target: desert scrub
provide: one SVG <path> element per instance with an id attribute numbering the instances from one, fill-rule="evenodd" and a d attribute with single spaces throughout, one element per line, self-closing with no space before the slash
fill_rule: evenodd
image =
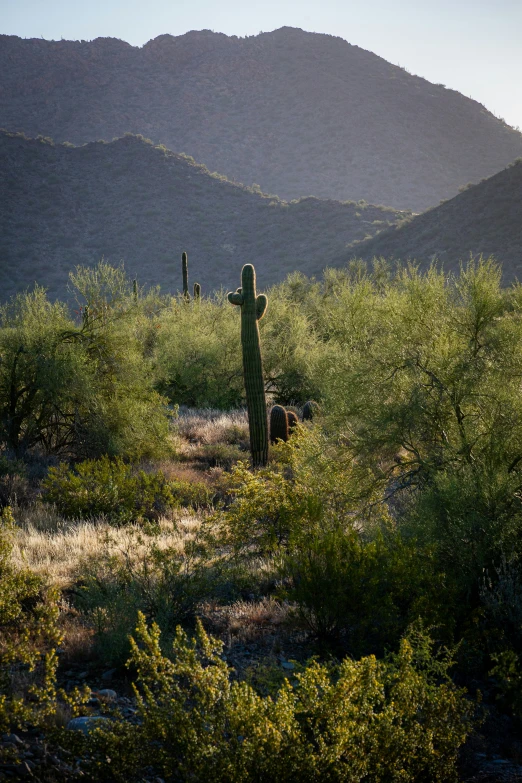
<path id="1" fill-rule="evenodd" d="M 90 519 L 102 516 L 112 523 L 119 524 L 143 520 L 156 521 L 170 509 L 180 505 L 181 500 L 188 501 L 187 505 L 209 504 L 209 493 L 204 484 L 192 487 L 187 486 L 188 482 L 169 482 L 161 471 L 148 473 L 142 470 L 136 472 L 119 458 L 112 460 L 105 456 L 98 460 L 87 460 L 72 468 L 64 463 L 50 469 L 47 478 L 42 482 L 44 502 L 55 504 L 60 515 L 69 519 Z"/>
<path id="2" fill-rule="evenodd" d="M 10 508 L 6 507 L 0 515 L 0 732 L 7 731 L 11 728 L 24 728 L 28 725 L 39 725 L 55 713 L 57 701 L 56 672 L 58 662 L 57 649 L 62 640 L 58 624 L 58 593 L 52 590 L 46 591 L 40 578 L 27 569 L 17 567 L 12 561 L 14 521 Z"/>
<path id="3" fill-rule="evenodd" d="M 86 623 L 95 630 L 95 654 L 108 664 L 123 664 L 130 653 L 129 638 L 136 624 L 139 610 L 148 618 L 158 623 L 167 639 L 172 639 L 177 624 L 193 619 L 198 604 L 211 590 L 211 574 L 199 547 L 197 530 L 185 537 L 181 531 L 177 541 L 168 541 L 163 530 L 152 527 L 147 530 L 131 527 L 125 529 L 122 536 L 119 531 L 108 531 L 98 537 L 98 549 L 80 564 L 75 592 L 77 596 L 76 605 Z"/>
<path id="4" fill-rule="evenodd" d="M 303 519 L 318 513 L 317 504 L 313 498 L 307 496 L 306 490 L 299 484 L 288 479 L 282 471 L 271 467 L 261 468 L 254 473 L 249 470 L 246 463 L 240 462 L 228 474 L 222 477 L 222 493 L 228 500 L 225 509 L 219 511 L 207 520 L 206 526 L 218 547 L 224 547 L 232 556 L 250 558 L 269 555 L 287 544 L 293 530 L 300 525 Z"/>
<path id="5" fill-rule="evenodd" d="M 412 783 L 420 780 L 433 783 L 456 781 L 456 754 L 472 728 L 475 705 L 451 681 L 447 673 L 452 662 L 450 654 L 434 657 L 430 639 L 417 628 L 401 641 L 398 653 L 379 661 L 372 655 L 357 661 L 347 658 L 333 670 L 315 662 L 282 684 L 275 696 L 261 696 L 246 682 L 231 681 L 229 669 L 222 657 L 223 644 L 205 633 L 200 623 L 192 640 L 178 627 L 170 659 L 162 653 L 159 626 L 147 627 L 144 616 L 140 615 L 129 663 L 137 670 L 136 692 L 140 725 L 118 722 L 85 738 L 76 736 L 63 739 L 89 753 L 89 763 L 84 767 L 91 780 L 137 781 L 154 774 L 170 780 L 225 781 L 232 783 L 318 781 L 336 783 L 370 780 L 374 783 Z"/>

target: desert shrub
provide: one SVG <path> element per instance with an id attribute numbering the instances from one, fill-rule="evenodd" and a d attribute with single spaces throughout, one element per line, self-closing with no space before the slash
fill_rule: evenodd
<path id="1" fill-rule="evenodd" d="M 265 320 L 260 323 L 263 351 L 263 364 L 266 381 L 267 390 L 273 394 L 274 401 L 283 405 L 302 404 L 305 400 L 321 395 L 321 388 L 318 376 L 318 362 L 324 347 L 316 338 L 309 319 L 302 308 L 290 301 L 276 288 L 269 292 L 270 309 Z"/>
<path id="2" fill-rule="evenodd" d="M 142 520 L 157 520 L 177 503 L 170 484 L 161 472 L 149 473 L 142 471 L 135 472 L 132 467 L 118 458 L 112 460 L 105 456 L 97 460 L 87 460 L 78 464 L 73 469 L 64 463 L 50 469 L 47 477 L 42 483 L 44 502 L 55 504 L 60 514 L 66 518 L 94 518 L 102 516 L 112 523 L 119 524 Z"/>
<path id="3" fill-rule="evenodd" d="M 281 574 L 288 586 L 285 595 L 297 604 L 296 613 L 306 627 L 322 640 L 339 643 L 353 655 L 360 655 L 372 651 L 382 652 L 386 646 L 395 644 L 411 622 L 421 615 L 426 622 L 437 623 L 447 608 L 440 603 L 439 592 L 443 582 L 443 575 L 436 572 L 433 553 L 419 547 L 417 541 L 406 541 L 394 530 L 385 528 L 368 540 L 353 528 L 343 529 L 339 527 L 325 530 L 316 529 L 304 529 L 295 535 L 281 565 Z"/>
<path id="4" fill-rule="evenodd" d="M 24 500 L 28 494 L 28 482 L 26 465 L 21 459 L 11 459 L 4 455 L 0 455 L 0 504 L 2 507 L 11 506 Z"/>
<path id="5" fill-rule="evenodd" d="M 221 658 L 222 644 L 207 635 L 200 624 L 192 641 L 178 628 L 171 659 L 162 654 L 158 625 L 147 628 L 144 616 L 140 616 L 130 660 L 138 673 L 137 693 L 140 724 L 117 723 L 86 738 L 74 736 L 65 741 L 88 749 L 90 779 L 128 781 L 154 775 L 176 780 L 279 781 L 350 781 L 371 780 L 377 782 L 449 781 L 457 779 L 455 764 L 458 750 L 472 727 L 474 706 L 447 676 L 452 657 L 434 658 L 429 639 L 417 630 L 401 641 L 399 652 L 383 661 L 372 656 L 356 661 L 347 658 L 333 671 L 316 662 L 296 675 L 292 683 L 285 681 L 275 696 L 260 696 L 246 682 L 231 681 L 226 662 Z"/>
<path id="6" fill-rule="evenodd" d="M 169 481 L 169 487 L 176 504 L 182 507 L 191 508 L 195 510 L 204 509 L 208 509 L 212 507 L 216 494 L 213 488 L 201 481 L 188 481 L 180 479 L 174 479 Z"/>
<path id="7" fill-rule="evenodd" d="M 403 269 L 380 280 L 361 272 L 345 279 L 329 276 L 330 292 L 321 301 L 314 317 L 318 334 L 328 334 L 331 351 L 322 364 L 324 428 L 361 467 L 366 466 L 375 497 L 386 498 L 398 523 L 423 545 L 433 546 L 439 571 L 444 572 L 451 605 L 448 615 L 460 634 L 479 603 L 479 587 L 484 571 L 498 562 L 502 551 L 518 551 L 522 530 L 521 504 L 522 472 L 522 399 L 520 391 L 522 320 L 521 315 L 522 287 L 500 288 L 501 269 L 489 261 L 472 262 L 450 278 L 433 268 L 423 275 L 413 268 Z"/>
<path id="8" fill-rule="evenodd" d="M 287 544 L 294 527 L 300 525 L 304 517 L 318 515 L 317 501 L 306 493 L 303 487 L 288 479 L 281 470 L 270 467 L 251 472 L 245 463 L 240 462 L 232 468 L 230 475 L 222 477 L 222 493 L 230 499 L 227 508 L 215 514 L 207 523 L 218 547 L 225 547 L 233 556 L 250 558 L 263 556 L 276 551 Z"/>
<path id="9" fill-rule="evenodd" d="M 236 328 L 233 310 L 222 296 L 214 300 L 205 298 L 198 302 L 187 305 L 182 299 L 174 299 L 170 308 L 163 310 L 158 322 L 156 355 L 157 359 L 156 372 L 157 388 L 171 400 L 179 404 L 202 408 L 211 407 L 225 409 L 238 408 L 244 397 L 241 353 L 238 349 L 239 334 Z"/>
<path id="10" fill-rule="evenodd" d="M 198 460 L 206 464 L 210 467 L 220 467 L 225 470 L 229 470 L 240 460 L 245 456 L 244 450 L 243 453 L 238 446 L 234 444 L 222 443 L 216 443 L 214 444 L 203 444 L 197 450 L 195 455 Z"/>
<path id="11" fill-rule="evenodd" d="M 57 649 L 62 639 L 58 624 L 58 595 L 53 591 L 45 591 L 40 579 L 28 570 L 19 569 L 14 566 L 11 559 L 14 521 L 10 508 L 5 506 L 0 516 L 0 731 L 41 724 L 55 712 L 57 692 L 56 687 L 56 671 L 58 663 Z"/>
<path id="12" fill-rule="evenodd" d="M 112 309 L 109 302 L 96 300 L 91 291 L 89 315 L 80 328 L 70 316 L 65 305 L 49 302 L 43 289 L 37 288 L 32 292 L 19 295 L 0 309 L 0 350 L 2 357 L 0 368 L 0 441 L 18 458 L 32 451 L 70 456 L 98 456 L 103 453 L 120 454 L 135 458 L 157 454 L 165 450 L 168 431 L 168 417 L 165 402 L 153 388 L 152 374 L 130 325 L 127 311 L 121 307 Z M 95 278 L 97 270 L 90 270 Z"/>
<path id="13" fill-rule="evenodd" d="M 100 538 L 100 552 L 82 563 L 78 577 L 77 606 L 96 632 L 95 642 L 97 654 L 108 664 L 123 664 L 129 653 L 129 636 L 134 629 L 139 611 L 143 612 L 148 619 L 157 621 L 167 639 L 172 638 L 176 625 L 192 619 L 198 603 L 210 588 L 210 578 L 196 549 L 189 541 L 185 546 L 161 548 L 157 534 L 152 530 L 146 531 L 130 528 L 125 541 L 114 541 L 110 535 Z"/>

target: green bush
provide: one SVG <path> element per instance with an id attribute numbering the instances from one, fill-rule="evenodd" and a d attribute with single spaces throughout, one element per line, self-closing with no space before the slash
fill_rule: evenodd
<path id="1" fill-rule="evenodd" d="M 208 636 L 199 624 L 196 637 L 191 642 L 180 628 L 176 632 L 172 659 L 165 657 L 160 647 L 160 629 L 154 624 L 150 630 L 141 614 L 129 662 L 137 669 L 139 725 L 120 722 L 98 730 L 88 738 L 72 737 L 64 740 L 88 750 L 90 760 L 84 768 L 92 780 L 135 781 L 155 775 L 171 780 L 250 782 L 301 781 L 342 782 L 371 780 L 376 783 L 445 782 L 457 779 L 456 756 L 473 724 L 474 705 L 451 682 L 447 674 L 451 657 L 433 658 L 430 640 L 417 630 L 402 640 L 398 653 L 381 662 L 372 656 L 356 661 L 346 658 L 334 671 L 315 662 L 296 676 L 291 684 L 286 680 L 274 697 L 258 695 L 246 682 L 231 681 L 227 664 L 222 659 L 222 643 Z"/>
<path id="2" fill-rule="evenodd" d="M 177 624 L 193 619 L 198 602 L 210 591 L 210 574 L 193 545 L 161 548 L 155 530 L 146 531 L 129 528 L 124 541 L 119 536 L 117 542 L 107 535 L 100 539 L 99 553 L 83 562 L 79 575 L 77 606 L 95 630 L 96 653 L 105 663 L 113 665 L 124 663 L 129 654 L 129 637 L 135 626 L 139 611 L 144 612 L 147 618 L 158 623 L 167 639 L 171 639 Z"/>
<path id="3" fill-rule="evenodd" d="M 62 303 L 51 303 L 42 288 L 18 296 L 0 309 L 0 442 L 18 458 L 32 452 L 79 457 L 120 454 L 135 459 L 163 453 L 167 450 L 168 420 L 166 401 L 154 389 L 150 361 L 144 358 L 141 344 L 131 321 L 137 317 L 131 310 L 131 296 L 115 288 L 124 284 L 118 279 L 118 271 L 102 264 L 94 270 L 78 270 L 72 279 L 87 300 L 88 316 L 79 327 Z"/>
<path id="4" fill-rule="evenodd" d="M 102 516 L 112 523 L 119 524 L 144 520 L 154 521 L 158 519 L 177 504 L 171 485 L 161 472 L 154 473 L 138 472 L 118 458 L 112 460 L 105 456 L 98 460 L 88 460 L 78 464 L 72 469 L 65 463 L 50 468 L 47 478 L 42 482 L 44 502 L 55 504 L 60 514 L 66 518 L 87 519 Z"/>
<path id="5" fill-rule="evenodd" d="M 58 663 L 57 648 L 63 640 L 58 625 L 58 596 L 55 590 L 45 593 L 41 580 L 28 570 L 17 569 L 12 563 L 12 538 L 14 531 L 14 522 L 10 508 L 6 506 L 0 516 L 0 733 L 11 729 L 41 724 L 56 711 L 56 671 Z"/>
<path id="6" fill-rule="evenodd" d="M 306 529 L 293 537 L 289 550 L 282 560 L 281 575 L 289 586 L 285 591 L 287 596 L 297 603 L 297 615 L 312 632 L 321 639 L 340 643 L 354 655 L 359 655 L 372 651 L 382 652 L 388 645 L 394 645 L 410 623 L 420 615 L 425 621 L 436 623 L 444 617 L 445 608 L 441 605 L 438 592 L 443 584 L 443 575 L 436 573 L 433 552 L 418 546 L 417 541 L 406 541 L 393 529 L 385 529 L 368 540 L 353 528 L 343 529 L 339 527 L 328 530 Z"/>
<path id="7" fill-rule="evenodd" d="M 215 493 L 213 489 L 203 482 L 191 481 L 186 481 L 179 479 L 174 479 L 169 482 L 170 491 L 177 505 L 195 510 L 211 508 L 214 501 Z"/>

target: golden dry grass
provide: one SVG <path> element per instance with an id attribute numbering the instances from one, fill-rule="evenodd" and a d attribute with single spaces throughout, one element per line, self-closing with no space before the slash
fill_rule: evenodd
<path id="1" fill-rule="evenodd" d="M 211 409 L 195 409 L 181 408 L 179 418 L 177 422 L 177 430 L 180 437 L 188 443 L 209 445 L 220 443 L 239 443 L 245 440 L 248 441 L 248 423 L 246 411 L 242 410 L 227 412 Z"/>
<path id="2" fill-rule="evenodd" d="M 79 573 L 81 563 L 88 558 L 97 555 L 109 542 L 113 553 L 120 552 L 137 560 L 146 552 L 146 536 L 141 544 L 136 534 L 140 531 L 140 526 L 132 525 L 120 528 L 113 527 L 104 522 L 86 522 L 82 521 L 54 523 L 50 529 L 45 529 L 39 524 L 33 524 L 26 518 L 25 523 L 18 528 L 13 549 L 13 560 L 16 565 L 28 567 L 41 576 L 49 583 L 64 589 L 72 585 Z M 175 520 L 164 519 L 159 522 L 160 532 L 154 542 L 162 549 L 171 547 L 180 549 L 185 542 L 191 539 L 199 528 L 201 520 L 196 514 L 187 511 L 180 514 Z M 34 514 L 37 522 L 42 523 L 39 515 L 45 513 L 35 506 Z"/>

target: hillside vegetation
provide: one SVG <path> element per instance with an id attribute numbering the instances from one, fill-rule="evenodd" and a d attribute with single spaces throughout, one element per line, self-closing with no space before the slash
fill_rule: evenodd
<path id="1" fill-rule="evenodd" d="M 417 261 L 425 268 L 435 259 L 441 263 L 446 271 L 457 271 L 461 261 L 466 261 L 470 255 L 494 256 L 501 263 L 504 281 L 511 281 L 520 278 L 522 271 L 522 158 L 503 171 L 475 185 L 470 184 L 463 192 L 441 205 L 405 221 L 394 228 L 382 231 L 377 237 L 355 244 L 344 258 L 336 260 L 336 264 L 347 261 L 350 256 L 370 260 L 376 256 L 403 261 L 412 260 Z"/>
<path id="2" fill-rule="evenodd" d="M 99 139 L 110 140 L 127 132 L 145 135 L 175 151 L 192 155 L 197 161 L 247 185 L 258 183 L 262 190 L 289 199 L 307 196 L 359 200 L 421 211 L 457 193 L 459 186 L 495 173 L 522 154 L 522 135 L 486 110 L 481 104 L 441 85 L 435 85 L 337 37 L 287 27 L 243 39 L 202 30 L 179 36 L 162 35 L 138 49 L 118 39 L 100 38 L 93 41 L 49 41 L 0 35 L 0 70 L 3 76 L 0 97 L 0 126 L 32 136 L 39 134 L 78 144 Z"/>
<path id="3" fill-rule="evenodd" d="M 522 620 L 522 396 L 522 287 L 501 287 L 499 266 L 484 260 L 469 264 L 456 275 L 376 266 L 327 271 L 321 282 L 296 274 L 266 292 L 268 306 L 259 326 L 267 399 L 304 414 L 304 402 L 315 400 L 313 419 L 296 422 L 291 435 L 271 445 L 268 464 L 254 471 L 250 464 L 241 345 L 240 313 L 225 296 L 192 300 L 135 288 L 120 269 L 103 264 L 70 275 L 83 311 L 76 313 L 39 290 L 18 295 L 0 310 L 0 730 L 25 732 L 0 742 L 0 768 L 22 773 L 27 763 L 38 781 L 176 781 L 398 783 L 493 780 L 500 766 L 507 781 L 520 775 Z"/>
<path id="4" fill-rule="evenodd" d="M 194 161 L 130 135 L 107 144 L 100 142 L 77 148 L 0 132 L 0 282 L 3 298 L 36 282 L 48 287 L 51 294 L 65 297 L 68 272 L 73 264 L 94 265 L 103 256 L 117 265 L 123 258 L 130 274 L 143 283 L 162 285 L 164 290 L 177 291 L 181 286 L 181 252 L 188 249 L 191 280 L 198 280 L 206 293 L 215 288 L 236 286 L 237 268 L 247 260 L 256 264 L 261 285 L 273 284 L 295 269 L 310 274 L 319 273 L 355 239 L 363 239 L 406 215 L 388 208 L 307 198 L 290 204 L 215 176 Z"/>

